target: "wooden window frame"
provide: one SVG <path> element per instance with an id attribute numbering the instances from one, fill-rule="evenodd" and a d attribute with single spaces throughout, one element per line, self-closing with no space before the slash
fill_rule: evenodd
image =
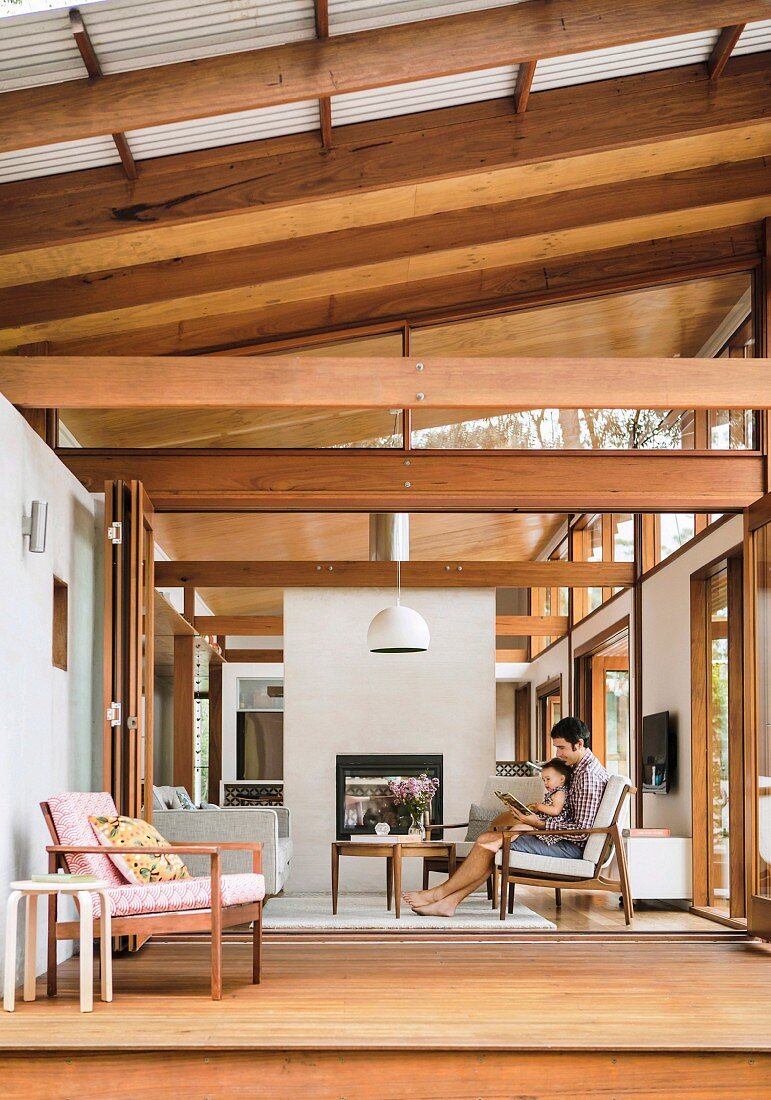
<path id="1" fill-rule="evenodd" d="M 67 672 L 68 664 L 68 584 L 54 574 L 53 580 L 52 635 L 52 663 L 55 667 Z"/>
<path id="2" fill-rule="evenodd" d="M 561 709 L 564 703 L 562 686 L 563 680 L 561 672 L 536 686 L 536 733 L 537 743 L 536 747 L 541 760 L 550 759 L 551 755 L 548 743 L 551 726 L 548 720 L 549 699 L 558 697 Z"/>
<path id="3" fill-rule="evenodd" d="M 594 718 L 596 709 L 593 694 L 591 677 L 587 676 L 587 664 L 595 657 L 602 656 L 602 648 L 614 638 L 625 632 L 627 636 L 627 659 L 630 676 L 630 704 L 629 708 L 630 724 L 630 774 L 636 768 L 638 752 L 637 741 L 636 705 L 637 694 L 640 689 L 639 677 L 634 663 L 633 640 L 630 615 L 625 615 L 577 647 L 573 653 L 575 704 L 575 714 L 589 726 L 592 736 L 591 748 L 600 759 L 604 759 L 604 734 L 601 738 L 602 748 L 595 739 Z"/>
<path id="4" fill-rule="evenodd" d="M 744 673 L 744 573 L 742 557 L 743 549 L 740 544 L 691 574 L 691 739 L 693 911 L 719 923 L 743 927 L 746 919 L 745 756 Z M 725 568 L 728 572 L 729 762 L 729 824 L 731 837 L 729 874 L 730 906 L 728 915 L 712 905 L 712 893 L 709 832 L 711 819 L 710 804 L 711 795 L 709 674 L 710 648 L 708 584 L 710 580 Z"/>

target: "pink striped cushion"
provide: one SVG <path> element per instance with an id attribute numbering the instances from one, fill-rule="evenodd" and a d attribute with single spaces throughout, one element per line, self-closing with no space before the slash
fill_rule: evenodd
<path id="1" fill-rule="evenodd" d="M 108 891 L 112 915 L 116 917 L 204 909 L 209 909 L 211 898 L 211 881 L 208 875 L 181 880 L 151 883 L 144 885 L 125 885 Z M 223 905 L 228 906 L 250 903 L 265 898 L 265 882 L 262 874 L 245 873 L 221 875 L 221 890 Z M 95 915 L 99 912 L 99 896 L 92 893 Z"/>
<path id="2" fill-rule="evenodd" d="M 115 816 L 117 812 L 112 796 L 106 792 L 66 792 L 48 798 L 48 803 L 61 845 L 98 846 L 99 841 L 88 819 L 90 815 Z M 75 855 L 66 857 L 71 873 L 96 875 L 114 887 L 126 886 L 126 880 L 107 855 Z"/>

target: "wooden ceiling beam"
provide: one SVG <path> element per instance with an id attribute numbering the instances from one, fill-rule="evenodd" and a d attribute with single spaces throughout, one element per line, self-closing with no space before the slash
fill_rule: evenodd
<path id="1" fill-rule="evenodd" d="M 160 263 L 88 280 L 73 278 L 0 291 L 0 349 L 7 351 L 38 340 L 63 341 L 152 328 L 163 322 L 185 322 L 201 315 L 239 313 L 245 310 L 355 290 L 360 286 L 383 287 L 428 277 L 463 273 L 471 267 L 490 268 L 584 251 L 589 243 L 600 247 L 654 239 L 673 232 L 706 230 L 771 216 L 771 162 L 765 157 L 747 162 L 695 170 L 674 175 L 566 192 L 555 202 L 552 196 L 537 196 L 509 203 L 441 213 L 378 227 L 361 228 L 226 253 L 187 258 L 174 265 Z"/>
<path id="2" fill-rule="evenodd" d="M 672 408 L 676 409 L 771 408 L 771 361 L 764 359 L 733 360 L 730 371 L 723 360 L 696 358 L 588 358 L 524 357 L 346 358 L 292 356 L 220 357 L 68 357 L 57 355 L 28 357 L 0 355 L 0 390 L 13 405 L 30 407 L 143 409 L 202 408 L 306 408 L 333 409 L 392 408 L 529 409 L 542 407 L 547 386 L 551 408 Z"/>
<path id="3" fill-rule="evenodd" d="M 527 197 L 767 154 L 771 124 L 766 113 L 771 72 L 762 55 L 736 58 L 716 97 L 703 65 L 542 92 L 531 100 L 526 125 L 503 99 L 335 128 L 335 157 L 320 149 L 315 135 L 295 135 L 239 146 L 176 155 L 143 162 L 141 177 L 129 189 L 110 167 L 3 185 L 3 231 L 0 235 L 0 286 L 165 260 L 177 265 L 181 257 L 397 220 L 475 204 L 509 202 L 512 194 Z M 593 127 L 575 126 L 576 116 L 592 116 Z"/>
<path id="4" fill-rule="evenodd" d="M 496 619 L 496 637 L 559 637 L 567 634 L 569 621 L 567 616 L 509 616 L 499 615 Z"/>
<path id="5" fill-rule="evenodd" d="M 77 9 L 69 9 L 69 16 L 70 26 L 75 41 L 89 76 L 93 82 L 101 79 L 104 75 L 97 55 L 82 17 L 81 12 Z M 127 179 L 136 180 L 138 175 L 135 161 L 124 132 L 112 132 L 111 136 L 115 145 L 120 158 L 122 167 Z"/>
<path id="6" fill-rule="evenodd" d="M 716 80 L 722 75 L 734 49 L 738 42 L 745 28 L 745 22 L 736 25 L 723 28 L 708 60 L 708 71 L 711 80 Z"/>
<path id="7" fill-rule="evenodd" d="M 759 0 L 680 0 L 675 6 L 665 0 L 640 0 L 633 6 L 620 5 L 614 0 L 587 0 L 578 8 L 568 0 L 534 0 L 530 2 L 426 21 L 417 33 L 413 23 L 167 65 L 112 74 L 93 84 L 80 80 L 7 92 L 0 97 L 4 123 L 0 136 L 0 152 L 79 139 L 330 96 L 542 58 L 561 56 L 765 18 L 768 6 Z"/>
<path id="8" fill-rule="evenodd" d="M 258 452 L 164 449 L 124 451 L 58 450 L 59 457 L 89 491 L 102 493 L 105 481 L 120 478 L 141 480 L 157 512 L 359 512 L 388 511 L 435 512 L 731 512 L 743 509 L 766 492 L 765 458 L 749 452 L 718 453 L 679 451 L 604 451 L 389 452 L 347 450 Z"/>
<path id="9" fill-rule="evenodd" d="M 283 616 L 263 616 L 255 615 L 233 616 L 207 615 L 195 617 L 195 628 L 200 634 L 207 635 L 254 636 L 281 636 L 283 632 Z"/>
<path id="10" fill-rule="evenodd" d="M 224 649 L 223 656 L 226 663 L 240 663 L 244 664 L 267 663 L 282 663 L 284 659 L 283 649 L 231 649 Z"/>
<path id="11" fill-rule="evenodd" d="M 225 561 L 168 561 L 156 563 L 156 585 L 169 586 L 188 584 L 209 588 L 336 587 L 394 587 L 396 582 L 396 563 L 372 561 L 276 562 Z M 495 561 L 409 561 L 401 563 L 401 579 L 403 588 L 562 586 L 567 587 L 630 587 L 634 582 L 634 566 L 630 563 L 584 563 L 556 561 L 521 562 Z"/>
<path id="12" fill-rule="evenodd" d="M 762 222 L 677 237 L 665 237 L 620 247 L 441 277 L 274 305 L 235 314 L 214 314 L 188 321 L 144 328 L 131 334 L 130 349 L 134 354 L 161 355 L 209 352 L 219 354 L 262 354 L 327 341 L 403 329 L 405 323 L 414 325 L 447 321 L 556 304 L 587 297 L 752 268 L 762 256 Z M 126 333 L 112 333 L 102 336 L 54 342 L 51 349 L 60 354 L 122 354 L 128 349 Z"/>

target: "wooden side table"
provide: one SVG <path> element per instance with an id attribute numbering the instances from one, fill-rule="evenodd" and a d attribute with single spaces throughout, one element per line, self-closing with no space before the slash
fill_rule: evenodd
<path id="1" fill-rule="evenodd" d="M 400 909 L 402 882 L 402 865 L 404 858 L 427 858 L 431 856 L 444 855 L 448 860 L 449 875 L 453 874 L 456 868 L 456 846 L 454 842 L 440 841 L 408 841 L 374 842 L 350 840 L 352 841 L 334 841 L 331 846 L 332 874 L 332 907 L 333 915 L 337 915 L 339 876 L 339 863 L 341 856 L 365 858 L 386 858 L 386 879 L 387 907 L 390 912 L 392 892 L 394 897 L 395 918 L 400 919 Z"/>
<path id="2" fill-rule="evenodd" d="M 107 890 L 110 884 L 102 880 L 86 883 L 68 883 L 17 881 L 11 883 L 11 892 L 7 904 L 4 981 L 4 1010 L 13 1013 L 15 1006 L 17 923 L 19 901 L 26 897 L 25 947 L 23 1001 L 36 1000 L 36 972 L 37 904 L 39 896 L 57 893 L 76 897 L 80 921 L 80 1012 L 88 1012 L 93 1010 L 93 910 L 91 894 L 96 893 L 100 896 L 101 906 L 100 958 L 101 962 L 101 1000 L 107 1002 L 112 1001 L 111 911 Z"/>

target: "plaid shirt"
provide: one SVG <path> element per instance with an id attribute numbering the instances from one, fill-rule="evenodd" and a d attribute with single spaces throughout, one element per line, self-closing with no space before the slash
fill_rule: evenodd
<path id="1" fill-rule="evenodd" d="M 609 776 L 605 769 L 591 751 L 587 750 L 584 756 L 573 768 L 565 806 L 568 820 L 557 823 L 557 818 L 547 818 L 543 825 L 548 829 L 591 827 L 594 822 Z M 588 839 L 587 835 L 561 837 L 557 835 L 550 837 L 542 834 L 541 839 L 546 845 L 553 845 L 564 839 L 583 847 Z"/>

